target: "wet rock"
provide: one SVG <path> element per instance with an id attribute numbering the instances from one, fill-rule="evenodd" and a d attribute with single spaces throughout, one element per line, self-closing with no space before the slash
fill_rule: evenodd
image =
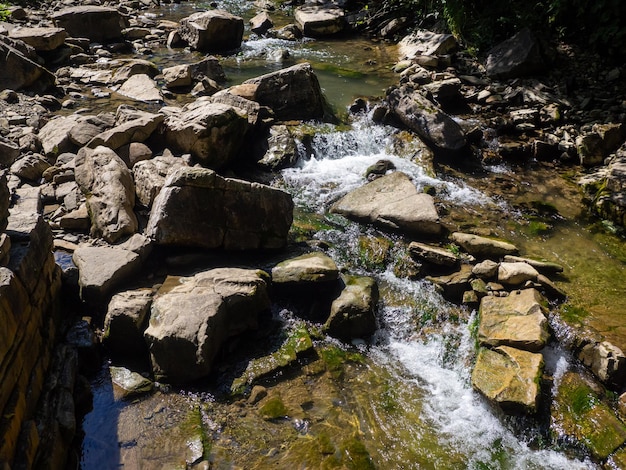
<path id="1" fill-rule="evenodd" d="M 199 168 L 181 168 L 168 176 L 162 189 L 154 202 L 146 230 L 146 234 L 155 240 L 157 244 L 240 250 L 251 249 L 277 249 L 285 246 L 293 215 L 293 201 L 288 193 L 263 185 L 236 180 L 224 179 L 211 170 Z"/>
<path id="2" fill-rule="evenodd" d="M 378 299 L 378 287 L 376 281 L 369 277 L 345 275 L 342 279 L 345 285 L 339 297 L 332 302 L 330 315 L 323 327 L 323 331 L 332 336 L 347 341 L 356 338 L 368 338 L 377 330 L 375 312 Z"/>
<path id="3" fill-rule="evenodd" d="M 542 304 L 545 300 L 536 289 L 526 289 L 521 291 L 514 292 L 505 297 L 485 296 L 481 301 L 479 313 L 478 340 L 481 345 L 493 347 L 503 345 L 534 352 L 540 351 L 545 345 L 549 339 L 548 322 Z"/>
<path id="4" fill-rule="evenodd" d="M 401 172 L 394 172 L 375 180 L 349 193 L 333 205 L 330 211 L 361 222 L 370 223 L 389 229 L 398 230 L 417 235 L 436 235 L 442 232 L 438 214 L 432 196 L 424 193 L 418 193 L 415 187 L 407 175 Z"/>
<path id="5" fill-rule="evenodd" d="M 141 260 L 137 254 L 127 250 L 113 247 L 101 247 L 83 246 L 74 251 L 72 258 L 79 271 L 79 282 L 81 299 L 91 305 L 100 305 L 105 302 L 114 289 L 137 273 L 141 267 Z"/>
<path id="6" fill-rule="evenodd" d="M 150 380 L 138 373 L 122 367 L 111 366 L 109 369 L 111 380 L 114 386 L 114 393 L 115 399 L 128 399 L 151 392 L 155 386 Z"/>
<path id="7" fill-rule="evenodd" d="M 187 165 L 183 159 L 178 157 L 165 156 L 158 156 L 152 159 L 138 162 L 132 169 L 134 179 L 137 198 L 140 203 L 146 207 L 151 207 L 154 200 L 165 183 L 166 178 L 172 173 L 179 168 Z"/>
<path id="8" fill-rule="evenodd" d="M 157 86 L 155 81 L 151 79 L 148 75 L 142 74 L 137 74 L 132 76 L 120 86 L 117 92 L 122 95 L 126 96 L 135 100 L 145 102 L 163 102 L 163 96 Z"/>
<path id="9" fill-rule="evenodd" d="M 345 15 L 344 10 L 333 5 L 306 5 L 296 8 L 294 12 L 294 16 L 296 24 L 300 29 L 305 37 L 318 37 L 336 34 L 342 31 L 345 26 Z"/>
<path id="10" fill-rule="evenodd" d="M 558 382 L 556 395 L 551 407 L 551 432 L 562 442 L 574 442 L 587 448 L 594 458 L 604 460 L 626 441 L 626 428 L 606 404 L 601 401 L 591 385 L 579 375 L 568 371 Z"/>
<path id="11" fill-rule="evenodd" d="M 485 260 L 475 265 L 472 269 L 472 274 L 482 279 L 492 279 L 496 277 L 498 270 L 498 263 L 491 260 Z"/>
<path id="12" fill-rule="evenodd" d="M 459 151 L 467 145 L 465 134 L 459 124 L 441 110 L 418 91 L 404 85 L 393 90 L 387 97 L 390 110 L 397 119 L 405 126 L 414 132 L 427 143 L 442 151 Z"/>
<path id="13" fill-rule="evenodd" d="M 321 119 L 324 115 L 324 106 L 322 92 L 317 77 L 309 63 L 302 63 L 244 81 L 244 85 L 251 85 L 256 87 L 252 99 L 262 105 L 272 109 L 277 119 L 282 120 L 300 120 Z"/>
<path id="14" fill-rule="evenodd" d="M 545 72 L 547 67 L 542 54 L 540 45 L 530 30 L 525 28 L 512 37 L 500 44 L 496 46 L 489 51 L 485 67 L 488 76 L 498 78 L 513 78 Z"/>
<path id="15" fill-rule="evenodd" d="M 440 34 L 425 30 L 417 30 L 417 31 L 403 38 L 399 44 L 399 56 L 400 60 L 413 59 L 419 56 L 434 56 L 447 54 L 456 49 L 458 45 L 456 40 L 452 34 Z"/>
<path id="16" fill-rule="evenodd" d="M 261 12 L 250 19 L 250 28 L 252 32 L 256 34 L 261 36 L 265 34 L 270 29 L 274 26 L 273 22 L 267 12 Z"/>
<path id="17" fill-rule="evenodd" d="M 471 234 L 459 232 L 455 232 L 450 237 L 453 242 L 457 244 L 468 253 L 479 258 L 500 258 L 506 255 L 516 255 L 518 251 L 517 247 L 507 242 L 502 241 Z"/>
<path id="18" fill-rule="evenodd" d="M 457 302 L 461 300 L 465 292 L 470 289 L 470 282 L 472 278 L 471 266 L 462 264 L 459 271 L 449 275 L 435 277 L 431 276 L 426 277 L 427 280 L 433 283 L 446 299 Z"/>
<path id="19" fill-rule="evenodd" d="M 274 125 L 269 130 L 269 135 L 266 142 L 267 148 L 258 163 L 263 167 L 275 171 L 295 165 L 298 155 L 298 151 L 295 139 L 291 134 L 287 126 L 283 125 Z"/>
<path id="20" fill-rule="evenodd" d="M 128 20 L 117 10 L 113 8 L 93 5 L 66 8 L 55 13 L 51 17 L 55 25 L 66 30 L 69 35 L 75 38 L 88 38 L 93 42 L 108 42 L 124 38 L 122 30 L 129 26 Z"/>
<path id="21" fill-rule="evenodd" d="M 75 179 L 86 198 L 87 205 L 91 218 L 91 236 L 101 237 L 112 243 L 127 235 L 131 235 L 138 230 L 138 222 L 134 213 L 135 195 L 135 189 L 131 174 L 123 160 L 112 150 L 102 146 L 93 149 L 83 148 L 79 152 L 76 158 Z"/>
<path id="22" fill-rule="evenodd" d="M 18 90 L 27 89 L 44 92 L 56 84 L 56 77 L 49 71 L 36 62 L 34 50 L 21 41 L 13 40 L 0 34 L 0 90 L 7 89 Z"/>
<path id="23" fill-rule="evenodd" d="M 537 270 L 529 264 L 523 262 L 517 263 L 503 262 L 499 264 L 498 273 L 498 282 L 507 285 L 518 286 L 528 281 L 536 281 L 538 274 Z"/>
<path id="24" fill-rule="evenodd" d="M 313 252 L 286 260 L 276 265 L 271 271 L 272 281 L 275 284 L 292 284 L 333 282 L 337 280 L 339 275 L 338 269 L 334 261 L 328 256 L 320 252 Z"/>
<path id="25" fill-rule="evenodd" d="M 193 381 L 209 374 L 218 351 L 228 339 L 247 330 L 257 327 L 258 315 L 269 308 L 270 304 L 266 289 L 265 275 L 261 271 L 232 268 L 220 268 L 199 273 L 192 277 L 172 279 L 168 278 L 153 301 L 149 326 L 145 333 L 145 337 L 149 344 L 154 373 L 157 379 L 177 383 Z"/>
<path id="26" fill-rule="evenodd" d="M 114 295 L 109 302 L 104 322 L 104 328 L 103 343 L 110 351 L 118 357 L 131 359 L 147 355 L 148 350 L 143 335 L 148 320 L 153 294 L 151 290 L 144 289 L 140 290 L 125 291 Z"/>
<path id="27" fill-rule="evenodd" d="M 16 27 L 18 28 L 11 29 L 8 36 L 13 39 L 17 39 L 22 41 L 34 48 L 38 52 L 42 51 L 44 52 L 54 50 L 63 45 L 65 40 L 68 35 L 66 31 L 62 28 L 42 27 Z"/>
<path id="28" fill-rule="evenodd" d="M 367 168 L 364 176 L 366 177 L 368 181 L 372 181 L 386 174 L 390 171 L 396 169 L 395 165 L 390 160 L 382 159 Z"/>
<path id="29" fill-rule="evenodd" d="M 242 18 L 231 14 L 223 10 L 212 10 L 196 13 L 180 21 L 180 25 L 178 29 L 178 33 L 182 39 L 188 43 L 194 49 L 204 52 L 216 52 L 232 50 L 240 47 L 242 41 L 244 28 L 244 22 Z"/>
<path id="30" fill-rule="evenodd" d="M 626 357 L 620 348 L 607 341 L 591 342 L 583 347 L 578 356 L 581 361 L 605 384 L 622 387 L 624 385 L 626 377 Z"/>
<path id="31" fill-rule="evenodd" d="M 500 406 L 503 411 L 510 414 L 533 413 L 537 411 L 540 393 L 539 385 L 543 368 L 543 358 L 541 354 L 524 351 L 501 345 L 493 350 L 484 348 L 480 349 L 472 374 L 472 386 L 492 402 Z"/>
<path id="32" fill-rule="evenodd" d="M 413 258 L 419 261 L 425 262 L 435 266 L 452 267 L 458 264 L 459 260 L 457 256 L 448 250 L 440 247 L 425 244 L 417 242 L 411 242 L 409 245 L 409 252 Z"/>
<path id="33" fill-rule="evenodd" d="M 232 164 L 243 144 L 245 135 L 248 129 L 248 120 L 242 110 L 230 106 L 212 102 L 207 98 L 202 98 L 181 108 L 168 108 L 164 131 L 166 143 L 174 150 L 190 154 L 206 166 L 215 169 L 220 169 Z"/>

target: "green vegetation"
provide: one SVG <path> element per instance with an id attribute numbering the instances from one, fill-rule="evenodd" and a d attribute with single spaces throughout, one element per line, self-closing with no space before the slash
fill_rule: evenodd
<path id="1" fill-rule="evenodd" d="M 7 21 L 10 16 L 9 6 L 11 6 L 7 3 L 0 3 L 0 21 Z"/>
<path id="2" fill-rule="evenodd" d="M 584 308 L 570 304 L 563 304 L 559 310 L 559 315 L 565 322 L 570 324 L 577 323 L 581 323 L 585 318 L 589 316 L 589 312 L 584 309 Z"/>
<path id="3" fill-rule="evenodd" d="M 266 420 L 272 420 L 285 417 L 288 413 L 286 408 L 280 396 L 275 396 L 268 399 L 259 410 L 260 415 Z"/>

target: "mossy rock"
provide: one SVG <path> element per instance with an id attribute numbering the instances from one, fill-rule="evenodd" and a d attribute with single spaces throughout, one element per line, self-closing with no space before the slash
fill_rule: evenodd
<path id="1" fill-rule="evenodd" d="M 266 420 L 272 420 L 286 417 L 288 413 L 287 409 L 281 397 L 276 395 L 269 397 L 263 401 L 259 409 L 259 413 L 262 418 Z"/>
<path id="2" fill-rule="evenodd" d="M 626 442 L 626 427 L 616 416 L 607 404 L 603 402 L 588 382 L 576 373 L 570 372 L 563 376 L 558 386 L 557 394 L 551 408 L 551 431 L 557 439 L 571 442 L 572 440 L 588 450 L 595 459 L 603 460 Z"/>

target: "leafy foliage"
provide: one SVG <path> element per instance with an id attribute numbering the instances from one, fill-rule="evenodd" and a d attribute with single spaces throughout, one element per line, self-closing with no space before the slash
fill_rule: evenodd
<path id="1" fill-rule="evenodd" d="M 9 4 L 5 3 L 0 3 L 0 21 L 7 21 L 10 15 L 9 6 Z"/>

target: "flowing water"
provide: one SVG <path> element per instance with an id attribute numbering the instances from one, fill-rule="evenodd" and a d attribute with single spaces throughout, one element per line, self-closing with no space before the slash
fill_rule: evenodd
<path id="1" fill-rule="evenodd" d="M 273 384 L 285 396 L 302 389 L 311 405 L 276 423 L 257 422 L 240 404 L 220 400 L 214 383 L 193 391 L 161 387 L 152 396 L 132 402 L 116 400 L 106 365 L 93 383 L 94 409 L 83 420 L 84 440 L 81 459 L 81 468 L 185 468 L 186 463 L 195 462 L 198 442 L 189 431 L 202 430 L 204 453 L 215 468 L 333 468 L 328 460 L 318 461 L 307 446 L 314 440 L 319 446 L 326 434 L 337 440 L 343 434 L 355 434 L 376 468 L 564 469 L 597 468 L 588 460 L 553 448 L 547 431 L 547 416 L 531 419 L 503 417 L 473 391 L 469 380 L 476 346 L 470 332 L 476 313 L 446 302 L 428 282 L 398 277 L 398 269 L 406 257 L 406 240 L 327 214 L 330 204 L 352 189 L 365 184 L 365 169 L 380 159 L 391 160 L 397 169 L 409 174 L 418 189 L 434 188 L 440 207 L 475 214 L 492 214 L 503 223 L 489 222 L 522 244 L 528 252 L 572 265 L 582 250 L 590 264 L 596 263 L 595 249 L 611 275 L 624 275 L 624 263 L 588 237 L 586 227 L 559 223 L 549 236 L 535 238 L 513 234 L 525 221 L 506 198 L 490 193 L 476 181 L 438 174 L 422 158 L 420 147 L 392 128 L 372 123 L 367 115 L 346 126 L 336 127 L 326 124 L 309 124 L 315 133 L 310 146 L 302 146 L 298 165 L 284 171 L 275 184 L 288 190 L 295 197 L 297 221 L 309 221 L 308 235 L 322 242 L 341 269 L 377 278 L 381 292 L 378 316 L 379 329 L 370 343 L 357 343 L 349 348 L 361 357 L 355 364 L 348 363 L 340 376 L 307 374 Z M 328 99 L 340 112 L 358 96 L 379 96 L 395 79 L 388 71 L 393 59 L 393 47 L 360 40 L 322 41 L 303 40 L 295 43 L 251 38 L 236 56 L 224 58 L 224 68 L 232 83 L 287 65 L 266 60 L 273 49 L 287 48 L 293 61 L 311 61 Z M 546 373 L 556 381 L 574 362 L 555 344 L 545 349 Z M 157 12 L 175 20 L 192 12 L 193 4 L 180 4 Z M 170 51 L 161 51 L 155 58 L 163 67 L 184 60 Z M 586 273 L 581 281 L 567 280 L 581 286 L 590 281 L 610 284 L 603 276 Z M 274 312 L 274 320 L 286 324 L 295 320 L 289 311 Z M 583 248 L 564 247 L 561 239 L 584 238 Z M 221 6 L 249 18 L 250 12 L 230 3 Z M 321 338 L 318 344 L 345 349 L 329 338 Z M 370 468 L 354 459 L 342 468 Z M 504 167 L 487 171 L 508 175 L 513 170 Z M 623 294 L 618 285 L 615 299 Z"/>

